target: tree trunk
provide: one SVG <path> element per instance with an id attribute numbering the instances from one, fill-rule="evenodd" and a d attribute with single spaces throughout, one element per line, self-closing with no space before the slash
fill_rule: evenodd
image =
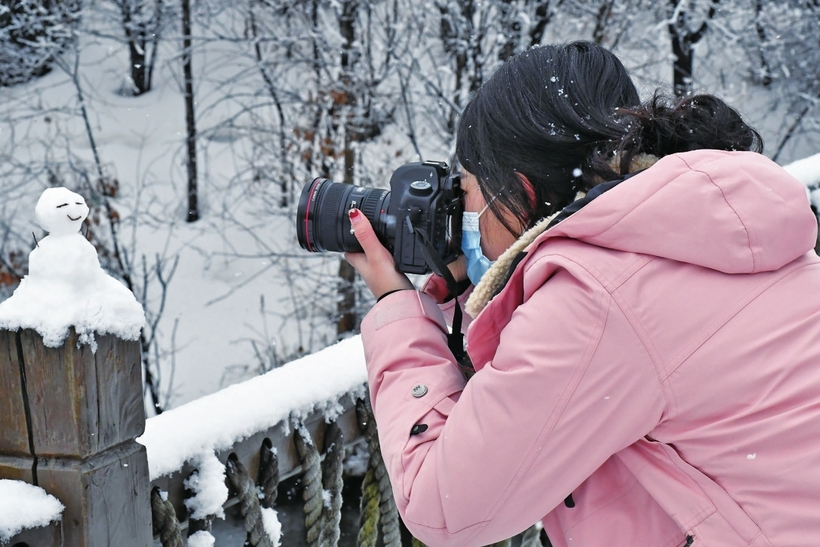
<path id="1" fill-rule="evenodd" d="M 140 48 L 133 40 L 129 40 L 129 46 L 131 70 L 131 76 L 137 96 L 150 90 L 150 85 L 147 81 L 146 76 L 146 72 L 144 48 L 144 42 Z"/>
<path id="2" fill-rule="evenodd" d="M 132 91 L 136 95 L 141 95 L 151 90 L 153 70 L 156 62 L 157 48 L 160 37 L 160 24 L 162 16 L 163 4 L 161 0 L 155 0 L 154 11 L 150 17 L 144 18 L 144 11 L 146 7 L 145 0 L 118 0 L 122 18 L 122 26 L 128 43 L 130 64 L 130 74 L 133 85 Z M 151 49 L 150 58 L 147 52 Z"/>
<path id="3" fill-rule="evenodd" d="M 682 97 L 690 94 L 692 90 L 693 60 L 693 46 L 687 41 L 685 36 L 677 35 L 673 35 L 672 42 L 672 49 L 674 58 L 673 69 L 673 87 L 675 96 Z"/>
<path id="4" fill-rule="evenodd" d="M 473 24 L 473 16 L 475 12 L 474 0 L 457 0 L 458 10 L 454 10 L 445 4 L 439 4 L 440 17 L 440 36 L 446 53 L 451 56 L 455 63 L 453 68 L 454 76 L 454 86 L 452 94 L 452 104 L 456 107 L 450 110 L 447 120 L 447 131 L 451 134 L 455 134 L 456 125 L 455 121 L 462 108 L 461 99 L 462 89 L 468 69 L 468 50 L 472 49 L 474 41 L 481 41 L 475 37 L 476 30 Z M 470 85 L 471 89 L 481 84 L 478 78 L 470 78 Z M 466 48 L 463 44 L 468 44 Z"/>
<path id="5" fill-rule="evenodd" d="M 122 19 L 122 26 L 125 33 L 129 49 L 130 75 L 133 86 L 131 91 L 135 95 L 141 95 L 149 90 L 151 85 L 147 83 L 145 56 L 145 30 L 143 22 L 139 20 L 140 5 L 129 0 L 120 0 L 120 7 Z"/>
<path id="6" fill-rule="evenodd" d="M 771 70 L 767 61 L 765 50 L 765 45 L 767 41 L 766 32 L 761 20 L 763 8 L 763 0 L 755 0 L 755 24 L 756 32 L 760 42 L 759 52 L 760 52 L 761 69 L 762 75 L 761 82 L 764 87 L 770 86 L 772 82 Z"/>
<path id="7" fill-rule="evenodd" d="M 514 0 L 500 0 L 499 6 L 500 14 L 501 34 L 503 41 L 498 53 L 498 59 L 502 62 L 512 57 L 515 53 L 521 42 L 521 23 L 517 15 L 516 7 L 513 3 Z"/>
<path id="8" fill-rule="evenodd" d="M 530 47 L 536 46 L 541 44 L 546 27 L 554 15 L 556 8 L 561 4 L 563 0 L 557 0 L 553 7 L 550 6 L 551 0 L 535 0 L 535 11 L 534 24 L 530 30 Z"/>
<path id="9" fill-rule="evenodd" d="M 359 0 L 344 0 L 342 7 L 342 12 L 339 22 L 339 30 L 343 40 L 340 61 L 340 80 L 341 88 L 338 101 L 334 101 L 334 106 L 341 114 L 344 124 L 343 181 L 348 184 L 354 183 L 355 157 L 354 143 L 361 134 L 356 129 L 355 110 L 357 103 L 353 81 L 352 69 L 357 60 L 353 51 L 355 36 L 355 23 L 359 6 Z M 338 292 L 339 298 L 337 306 L 338 316 L 337 335 L 341 336 L 356 329 L 358 320 L 356 312 L 356 296 L 355 287 L 356 271 L 346 260 L 341 259 L 339 269 Z"/>
<path id="10" fill-rule="evenodd" d="M 610 17 L 614 6 L 615 0 L 603 0 L 599 8 L 596 19 L 596 25 L 593 31 L 593 41 L 597 44 L 603 44 L 608 23 Z"/>
<path id="11" fill-rule="evenodd" d="M 190 0 L 182 0 L 183 59 L 187 137 L 187 159 L 188 177 L 187 196 L 188 200 L 187 222 L 196 222 L 199 218 L 197 180 L 196 135 L 193 83 L 191 56 L 191 33 Z"/>
<path id="12" fill-rule="evenodd" d="M 674 58 L 673 69 L 673 80 L 674 92 L 677 97 L 689 95 L 693 88 L 693 78 L 694 46 L 703 36 L 708 28 L 708 22 L 715 14 L 719 0 L 711 0 L 708 11 L 702 24 L 695 31 L 689 28 L 687 20 L 687 13 L 685 8 L 678 9 L 682 0 L 669 0 L 669 5 L 671 9 L 670 20 L 668 27 L 671 39 Z"/>

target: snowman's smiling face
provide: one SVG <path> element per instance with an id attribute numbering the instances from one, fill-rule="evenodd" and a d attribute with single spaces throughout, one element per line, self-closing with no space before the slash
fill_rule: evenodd
<path id="1" fill-rule="evenodd" d="M 59 235 L 77 233 L 82 223 L 88 215 L 89 209 L 82 196 L 63 187 L 45 189 L 36 206 L 35 213 L 40 226 L 53 235 Z"/>

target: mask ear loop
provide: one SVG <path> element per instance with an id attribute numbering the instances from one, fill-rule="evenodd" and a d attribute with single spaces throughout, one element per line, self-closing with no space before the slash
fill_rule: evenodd
<path id="1" fill-rule="evenodd" d="M 479 219 L 490 206 L 491 203 L 495 200 L 497 196 L 493 195 L 490 200 L 489 200 L 478 214 L 476 218 Z"/>

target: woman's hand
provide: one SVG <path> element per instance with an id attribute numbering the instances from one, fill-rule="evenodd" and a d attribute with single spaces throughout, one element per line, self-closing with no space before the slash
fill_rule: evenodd
<path id="1" fill-rule="evenodd" d="M 379 241 L 368 219 L 357 209 L 350 209 L 349 215 L 352 228 L 355 236 L 363 249 L 363 253 L 344 253 L 345 258 L 359 273 L 373 294 L 377 299 L 386 294 L 397 290 L 410 289 L 416 289 L 405 274 L 396 271 L 392 255 Z"/>

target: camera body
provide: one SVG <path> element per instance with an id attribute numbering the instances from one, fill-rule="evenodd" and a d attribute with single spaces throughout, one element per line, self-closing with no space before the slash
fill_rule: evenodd
<path id="1" fill-rule="evenodd" d="M 460 251 L 462 203 L 459 174 L 450 174 L 446 162 L 428 162 L 407 163 L 395 170 L 391 177 L 389 191 L 333 182 L 323 178 L 317 178 L 304 188 L 297 209 L 297 238 L 302 248 L 312 252 L 333 251 L 361 252 L 361 248 L 350 229 L 350 222 L 347 212 L 352 208 L 357 208 L 369 219 L 381 243 L 392 253 L 397 270 L 405 273 L 422 274 L 429 272 L 430 268 L 425 258 L 424 239 L 428 241 L 434 252 L 446 262 L 454 260 Z"/>
<path id="2" fill-rule="evenodd" d="M 424 162 L 401 166 L 393 173 L 390 183 L 392 195 L 387 215 L 395 218 L 395 237 L 392 251 L 397 270 L 407 273 L 423 274 L 430 271 L 422 250 L 424 243 L 418 232 L 423 233 L 445 263 L 455 259 L 460 249 L 461 237 L 461 217 L 462 207 L 460 177 L 454 174 L 449 174 L 446 163 Z"/>

